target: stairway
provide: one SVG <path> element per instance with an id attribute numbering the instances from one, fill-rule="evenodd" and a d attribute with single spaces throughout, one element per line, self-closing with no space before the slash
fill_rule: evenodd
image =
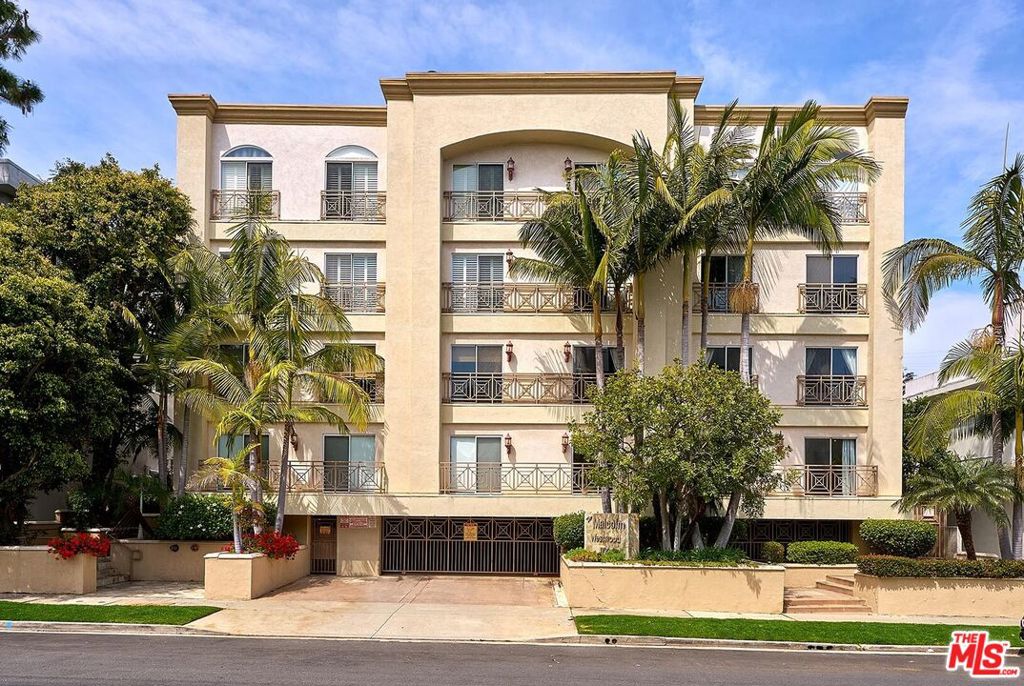
<path id="1" fill-rule="evenodd" d="M 870 608 L 864 601 L 854 596 L 854 578 L 829 574 L 824 581 L 817 581 L 815 588 L 786 588 L 784 598 L 784 612 L 788 614 L 803 613 L 855 613 L 870 614 Z"/>
<path id="2" fill-rule="evenodd" d="M 113 565 L 111 559 L 108 555 L 107 557 L 97 557 L 97 588 L 101 588 L 111 586 L 115 584 L 127 582 L 128 578 L 124 575 L 119 573 Z"/>

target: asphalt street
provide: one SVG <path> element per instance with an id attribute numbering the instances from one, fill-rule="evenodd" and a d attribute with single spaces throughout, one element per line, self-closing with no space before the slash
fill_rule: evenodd
<path id="1" fill-rule="evenodd" d="M 0 684 L 23 685 L 50 684 L 112 684 L 158 685 L 241 684 L 254 685 L 357 684 L 361 686 L 453 686 L 565 684 L 642 684 L 646 686 L 730 685 L 785 686 L 878 686 L 888 684 L 932 686 L 969 683 L 967 674 L 945 672 L 942 655 L 902 655 L 786 652 L 587 646 L 260 639 L 208 637 L 7 633 L 0 631 Z"/>

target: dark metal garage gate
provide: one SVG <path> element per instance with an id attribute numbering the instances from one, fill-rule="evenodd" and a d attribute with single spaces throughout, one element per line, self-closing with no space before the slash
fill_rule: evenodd
<path id="1" fill-rule="evenodd" d="M 559 572 L 559 550 L 553 538 L 551 518 L 430 518 L 396 517 L 383 519 L 382 554 L 382 573 L 399 573 L 537 575 L 556 576 Z"/>

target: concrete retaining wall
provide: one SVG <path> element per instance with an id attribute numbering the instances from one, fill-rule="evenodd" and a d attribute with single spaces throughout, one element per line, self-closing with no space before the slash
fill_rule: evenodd
<path id="1" fill-rule="evenodd" d="M 825 581 L 828 575 L 851 577 L 857 572 L 857 564 L 841 565 L 818 565 L 786 563 L 782 565 L 785 569 L 785 587 L 790 588 L 813 588 L 818 581 Z"/>
<path id="2" fill-rule="evenodd" d="M 205 558 L 205 575 L 204 582 L 206 598 L 220 600 L 247 600 L 257 598 L 308 575 L 310 568 L 309 548 L 303 545 L 293 559 L 271 559 L 260 553 L 246 553 L 240 554 L 219 552 L 207 554 Z"/>
<path id="3" fill-rule="evenodd" d="M 1005 617 L 1019 619 L 1024 612 L 1024 579 L 925 578 L 895 577 L 879 577 L 857 573 L 855 577 L 855 595 L 865 601 L 875 613 L 887 615 L 923 615 L 973 617 Z"/>
<path id="4" fill-rule="evenodd" d="M 95 592 L 97 585 L 97 559 L 91 555 L 80 554 L 68 560 L 59 559 L 50 553 L 47 546 L 0 546 L 0 593 L 85 594 Z"/>
<path id="5" fill-rule="evenodd" d="M 133 581 L 203 581 L 205 570 L 205 556 L 211 553 L 220 552 L 229 541 L 178 541 L 125 539 L 114 542 L 111 551 L 112 562 L 117 570 Z"/>
<path id="6" fill-rule="evenodd" d="M 782 613 L 785 571 L 781 566 L 733 567 L 684 567 L 572 562 L 563 558 L 561 562 L 561 582 L 570 605 L 578 608 Z"/>

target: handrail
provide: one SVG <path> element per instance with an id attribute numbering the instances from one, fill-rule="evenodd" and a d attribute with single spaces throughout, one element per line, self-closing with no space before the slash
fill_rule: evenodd
<path id="1" fill-rule="evenodd" d="M 548 313 L 591 313 L 593 299 L 586 290 L 560 284 L 545 283 L 491 282 L 463 283 L 444 282 L 442 286 L 442 313 L 514 313 L 525 312 Z M 611 312 L 615 310 L 614 292 L 610 289 L 601 298 L 601 311 Z M 632 288 L 623 288 L 622 293 L 624 311 L 632 311 Z"/>
<path id="2" fill-rule="evenodd" d="M 386 218 L 386 193 L 382 191 L 356 191 L 322 190 L 320 216 L 321 220 L 327 220 L 361 222 L 383 222 Z"/>
<path id="3" fill-rule="evenodd" d="M 442 403 L 467 403 L 490 404 L 506 403 L 525 404 L 588 404 L 587 389 L 596 384 L 596 374 L 590 373 L 452 373 L 444 372 L 442 376 Z"/>
<path id="4" fill-rule="evenodd" d="M 867 284 L 802 283 L 798 285 L 799 297 L 799 312 L 804 313 L 847 314 L 867 314 Z"/>
<path id="5" fill-rule="evenodd" d="M 834 497 L 873 497 L 877 495 L 877 465 L 780 465 L 774 470 L 784 478 L 784 484 L 776 494 L 787 494 Z"/>
<path id="6" fill-rule="evenodd" d="M 440 467 L 440 492 L 444 494 L 501 494 L 505 495 L 528 494 L 546 494 L 588 495 L 596 493 L 597 489 L 589 484 L 591 465 L 576 463 L 503 463 L 469 462 L 441 462 Z"/>
<path id="7" fill-rule="evenodd" d="M 520 221 L 540 218 L 547 206 L 545 194 L 538 191 L 443 191 L 443 222 L 467 222 L 484 221 L 489 222 Z"/>
<path id="8" fill-rule="evenodd" d="M 385 311 L 385 304 L 386 284 L 382 282 L 368 282 L 366 283 L 326 283 L 322 289 L 322 295 L 330 299 L 343 308 L 346 312 L 367 313 L 381 313 Z"/>
<path id="9" fill-rule="evenodd" d="M 798 385 L 798 393 L 797 404 L 802 405 L 849 406 L 866 406 L 866 377 L 850 375 L 799 375 L 797 379 Z"/>
<path id="10" fill-rule="evenodd" d="M 213 189 L 211 193 L 211 219 L 215 220 L 226 219 L 243 219 L 247 217 L 257 216 L 269 219 L 280 219 L 280 193 L 276 190 L 233 190 Z"/>

